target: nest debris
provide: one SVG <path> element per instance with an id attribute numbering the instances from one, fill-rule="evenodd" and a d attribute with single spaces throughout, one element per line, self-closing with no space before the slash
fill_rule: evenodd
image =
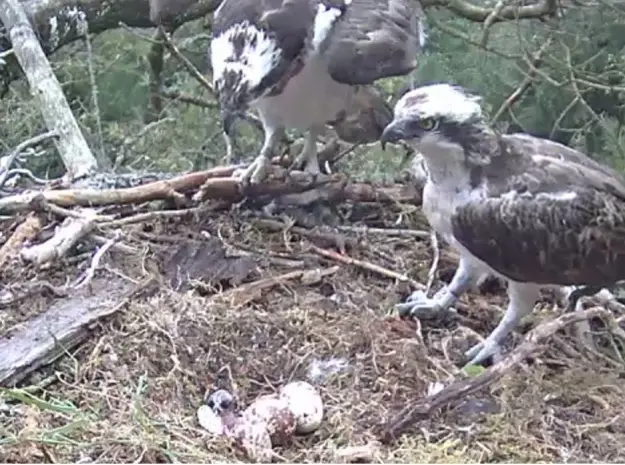
<path id="1" fill-rule="evenodd" d="M 37 318 L 61 307 L 79 306 L 90 300 L 110 303 L 97 318 L 76 329 L 53 362 L 22 368 L 0 382 L 1 459 L 5 462 L 172 462 L 230 462 L 244 459 L 225 439 L 212 438 L 197 425 L 196 411 L 208 389 L 223 387 L 235 392 L 244 404 L 295 379 L 309 380 L 311 367 L 321 361 L 342 360 L 341 368 L 315 380 L 327 410 L 321 428 L 312 435 L 300 437 L 275 451 L 290 462 L 367 460 L 376 462 L 625 461 L 624 363 L 613 352 L 585 344 L 564 330 L 549 339 L 542 352 L 506 372 L 490 386 L 431 411 L 390 444 L 380 442 L 381 432 L 400 411 L 426 397 L 438 383 L 445 386 L 468 377 L 459 370 L 463 351 L 495 327 L 506 301 L 504 291 L 470 293 L 461 299 L 456 320 L 435 323 L 400 320 L 392 314 L 392 306 L 427 279 L 432 255 L 426 223 L 417 209 L 377 205 L 350 217 L 340 228 L 305 227 L 247 210 L 220 208 L 166 215 L 144 213 L 142 221 L 107 223 L 116 230 L 115 243 L 96 233 L 72 248 L 72 253 L 38 265 L 3 256 L 0 335 L 1 348 L 27 330 Z M 25 213 L 2 225 L 2 243 L 11 245 L 18 233 L 28 238 L 31 229 L 46 237 L 45 226 L 66 207 L 56 207 L 37 213 Z M 547 298 L 509 340 L 509 351 L 521 344 L 524 334 L 558 311 Z M 449 250 L 442 247 L 435 288 L 448 280 L 457 260 Z M 110 247 L 93 268 L 93 253 L 105 244 Z M 403 228 L 416 234 L 396 232 L 398 212 L 403 211 Z M 387 231 L 362 232 L 360 227 L 383 228 Z M 590 325 L 606 339 L 604 327 Z M 357 459 L 346 454 L 347 449 L 358 450 Z M 68 282 L 86 282 L 77 290 Z"/>

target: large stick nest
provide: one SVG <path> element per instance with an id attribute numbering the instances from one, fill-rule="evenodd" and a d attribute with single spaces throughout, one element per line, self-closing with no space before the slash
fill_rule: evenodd
<path id="1" fill-rule="evenodd" d="M 0 392 L 0 457 L 3 461 L 194 462 L 233 461 L 242 459 L 226 440 L 211 438 L 198 426 L 195 414 L 207 389 L 221 386 L 233 390 L 245 404 L 295 378 L 313 381 L 321 391 L 327 412 L 320 430 L 275 451 L 289 461 L 344 461 L 346 446 L 368 445 L 364 460 L 401 462 L 498 461 L 624 461 L 625 442 L 623 365 L 613 351 L 585 343 L 565 330 L 549 336 L 547 349 L 505 373 L 488 388 L 461 398 L 427 414 L 396 441 L 383 445 L 378 442 L 385 424 L 399 412 L 442 385 L 468 378 L 460 370 L 464 350 L 494 329 L 507 301 L 500 285 L 463 296 L 456 319 L 436 323 L 401 321 L 392 312 L 393 306 L 427 278 L 432 258 L 428 227 L 417 206 L 408 202 L 357 203 L 348 201 L 331 208 L 334 227 L 302 225 L 309 211 L 300 207 L 297 214 L 267 217 L 258 211 L 217 202 L 183 215 L 147 213 L 142 221 L 123 223 L 119 219 L 144 212 L 149 204 L 98 210 L 95 215 L 106 216 L 63 255 L 40 264 L 25 262 L 18 253 L 3 257 L 0 348 L 4 351 L 46 312 L 107 304 L 103 316 L 72 336 L 81 344 L 67 343 L 54 363 L 20 368 L 0 383 L 10 388 Z M 6 253 L 50 239 L 67 213 L 49 193 L 43 201 L 25 203 L 33 208 L 3 223 L 3 249 Z M 560 311 L 547 297 L 508 342 L 508 352 L 521 344 L 525 333 L 545 320 L 553 319 Z M 434 289 L 450 278 L 457 258 L 443 245 Z M 29 341 L 24 353 L 50 336 L 44 329 L 55 326 L 49 319 L 37 339 Z M 104 243 L 110 245 L 95 268 L 93 257 Z M 363 226 L 388 230 L 364 233 L 356 229 Z M 606 332 L 600 324 L 591 327 Z"/>

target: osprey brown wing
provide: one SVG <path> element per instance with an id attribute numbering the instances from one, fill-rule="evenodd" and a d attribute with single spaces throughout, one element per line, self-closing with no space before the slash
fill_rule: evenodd
<path id="1" fill-rule="evenodd" d="M 336 25 L 323 47 L 327 47 L 324 52 L 329 59 L 329 72 L 333 79 L 343 83 L 355 85 L 369 84 L 380 78 L 405 75 L 412 71 L 416 65 L 416 57 L 419 51 L 418 30 L 418 17 L 423 15 L 419 2 L 415 0 L 352 0 L 343 16 Z"/>
<path id="2" fill-rule="evenodd" d="M 451 219 L 454 238 L 472 254 L 509 279 L 540 284 L 579 285 L 608 285 L 625 278 L 625 185 L 620 177 L 581 154 L 574 151 L 558 157 L 555 152 L 538 157 L 506 157 L 507 163 L 491 166 L 485 173 L 488 192 L 486 200 L 472 202 L 458 209 Z"/>

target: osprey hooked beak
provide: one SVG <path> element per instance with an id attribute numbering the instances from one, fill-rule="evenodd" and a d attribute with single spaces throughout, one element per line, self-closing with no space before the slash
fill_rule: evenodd
<path id="1" fill-rule="evenodd" d="M 407 121 L 394 119 L 393 121 L 386 126 L 380 138 L 381 148 L 385 151 L 387 143 L 396 143 L 399 141 L 407 139 L 411 137 L 408 133 L 406 122 Z"/>

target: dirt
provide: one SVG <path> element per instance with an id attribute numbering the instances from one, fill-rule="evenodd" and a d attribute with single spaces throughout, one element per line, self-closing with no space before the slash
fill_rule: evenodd
<path id="1" fill-rule="evenodd" d="M 87 341 L 67 351 L 64 357 L 37 372 L 14 389 L 0 392 L 0 460 L 4 462 L 224 462 L 247 461 L 226 440 L 210 437 L 197 423 L 196 412 L 207 390 L 220 386 L 234 391 L 244 405 L 294 379 L 312 380 L 321 393 L 326 411 L 321 429 L 275 450 L 287 462 L 335 461 L 338 448 L 374 443 L 381 425 L 402 407 L 427 394 L 436 381 L 445 384 L 461 376 L 462 352 L 495 327 L 506 301 L 504 293 L 474 292 L 463 297 L 455 320 L 435 323 L 402 321 L 394 315 L 392 307 L 410 292 L 406 283 L 324 258 L 310 250 L 311 239 L 285 230 L 272 232 L 258 228 L 250 218 L 221 214 L 188 221 L 163 220 L 124 229 L 124 243 L 141 249 L 135 256 L 111 251 L 97 273 L 99 279 L 121 278 L 135 283 L 152 274 L 160 284 L 93 328 Z M 555 345 L 485 391 L 438 413 L 389 446 L 376 445 L 371 462 L 599 462 L 625 461 L 625 386 L 622 366 L 592 355 L 566 355 Z M 412 238 L 350 235 L 360 245 L 347 249 L 349 256 L 377 264 L 425 283 L 431 259 L 430 243 Z M 44 271 L 17 265 L 2 271 L 6 286 L 43 279 L 59 286 L 80 276 L 91 261 L 88 255 L 55 263 Z M 215 296 L 247 283 L 301 269 L 327 268 L 340 264 L 338 272 L 311 284 L 297 279 L 270 288 L 239 303 Z M 0 337 L 7 335 L 63 297 L 42 293 L 1 309 Z M 508 342 L 508 349 L 519 342 L 533 325 L 559 311 L 544 301 Z M 455 262 L 444 252 L 438 276 L 447 279 Z M 411 228 L 423 229 L 423 221 L 408 214 Z M 326 373 L 317 367 L 334 360 L 335 371 Z M 565 333 L 560 338 L 573 344 Z"/>

